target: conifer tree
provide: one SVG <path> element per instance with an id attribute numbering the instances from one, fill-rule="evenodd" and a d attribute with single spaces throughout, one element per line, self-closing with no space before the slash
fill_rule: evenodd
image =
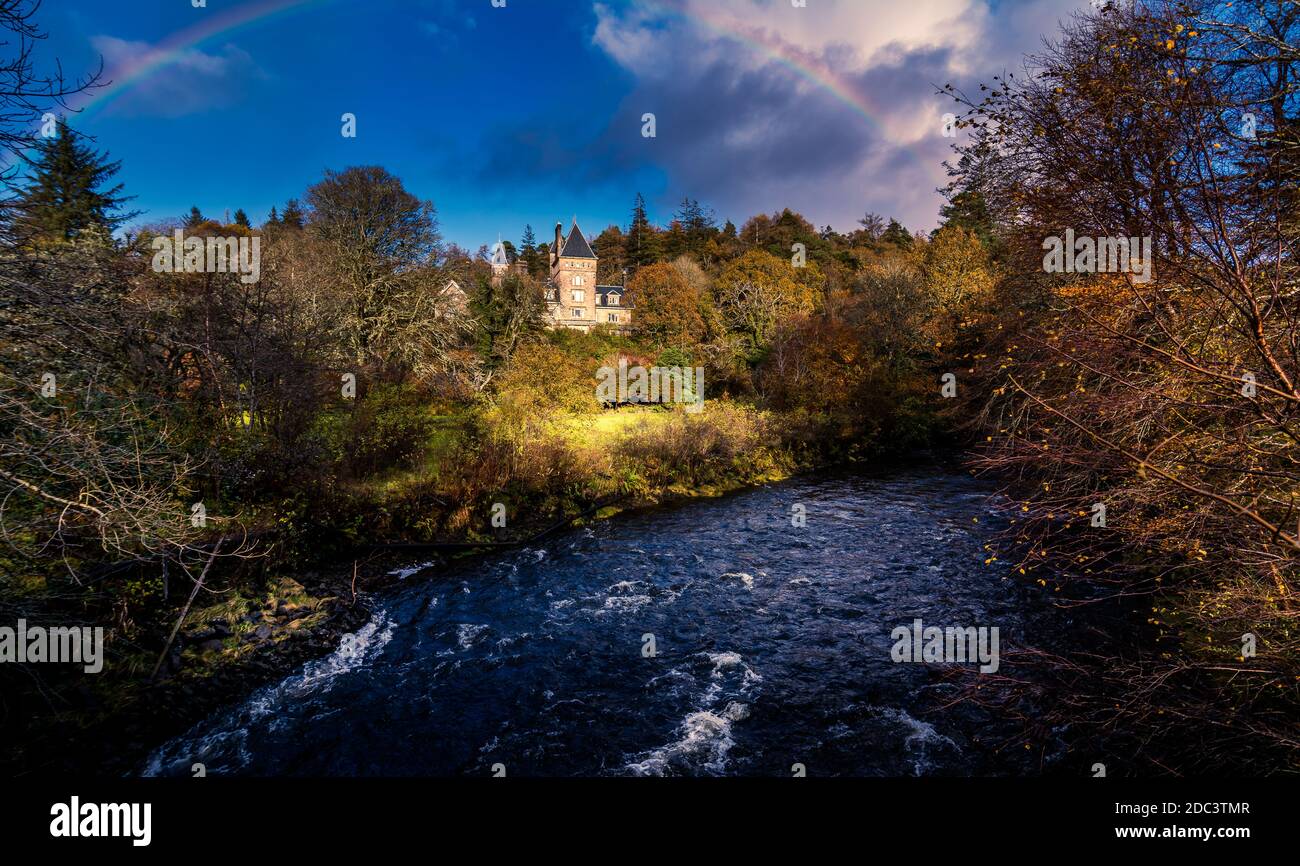
<path id="1" fill-rule="evenodd" d="M 297 228 L 302 228 L 304 223 L 304 212 L 299 202 L 296 198 L 291 198 L 286 203 L 281 216 L 281 222 L 286 226 Z"/>
<path id="2" fill-rule="evenodd" d="M 638 193 L 636 197 L 630 225 L 627 235 L 626 249 L 629 263 L 634 269 L 658 262 L 661 255 L 661 243 L 656 230 L 649 222 L 643 195 Z"/>
<path id="3" fill-rule="evenodd" d="M 23 157 L 29 169 L 29 180 L 17 202 L 19 236 L 27 239 L 72 240 L 88 229 L 99 228 L 109 233 L 139 212 L 124 212 L 121 206 L 132 198 L 122 194 L 122 183 L 110 185 L 121 166 L 120 161 L 110 161 L 106 153 L 96 150 L 60 119 L 55 136 L 38 140 L 34 157 Z"/>
<path id="4" fill-rule="evenodd" d="M 680 226 L 684 234 L 683 245 L 684 250 L 699 255 L 712 235 L 717 231 L 716 216 L 711 209 L 700 205 L 699 201 L 684 196 L 674 220 Z"/>
<path id="5" fill-rule="evenodd" d="M 902 249 L 908 249 L 913 245 L 914 239 L 910 232 L 900 223 L 895 219 L 891 218 L 887 227 L 881 237 L 881 240 L 886 243 L 890 243 Z"/>
<path id="6" fill-rule="evenodd" d="M 984 189 L 987 184 L 986 173 L 994 157 L 983 155 L 977 157 L 971 153 L 963 153 L 956 167 L 946 164 L 949 176 L 955 178 L 948 186 L 940 190 L 949 199 L 939 210 L 943 221 L 934 234 L 946 227 L 962 228 L 974 232 L 987 249 L 996 253 L 1002 249 L 998 241 L 995 222 L 988 206 L 988 201 Z"/>
<path id="7" fill-rule="evenodd" d="M 535 276 L 538 271 L 538 261 L 539 257 L 537 251 L 536 237 L 531 224 L 526 224 L 522 238 L 519 253 L 519 257 L 524 263 L 528 273 Z"/>
<path id="8" fill-rule="evenodd" d="M 884 233 L 885 229 L 885 222 L 881 216 L 873 212 L 867 212 L 863 218 L 857 221 L 872 242 L 879 240 Z"/>

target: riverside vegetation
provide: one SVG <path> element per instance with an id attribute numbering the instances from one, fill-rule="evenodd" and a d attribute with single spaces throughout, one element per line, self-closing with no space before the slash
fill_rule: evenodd
<path id="1" fill-rule="evenodd" d="M 116 766 L 108 754 L 185 727 L 199 712 L 325 649 L 364 618 L 364 593 L 393 578 L 374 546 L 518 541 L 566 520 L 767 482 L 816 467 L 903 455 L 920 448 L 971 446 L 972 466 L 1003 477 L 1020 508 L 1003 550 L 1023 579 L 1071 606 L 1116 596 L 1141 598 L 1150 613 L 1130 623 L 1133 640 L 1068 660 L 1006 653 L 997 689 L 972 689 L 968 699 L 1013 705 L 1025 687 L 1058 695 L 1059 722 L 1106 743 L 1134 773 L 1294 769 L 1297 758 L 1295 411 L 1300 402 L 1295 263 L 1297 231 L 1296 13 L 1253 2 L 1166 4 L 1080 16 L 1034 61 L 1027 80 L 998 80 L 978 99 L 954 91 L 970 141 L 960 149 L 939 229 L 926 237 L 869 213 L 852 232 L 819 229 L 791 210 L 719 226 L 711 211 L 688 198 L 667 226 L 652 225 L 639 195 L 627 227 L 611 226 L 594 239 L 605 284 L 622 278 L 636 312 L 631 333 L 545 331 L 541 287 L 547 252 L 528 228 L 508 254 L 525 267 L 494 284 L 486 256 L 442 241 L 435 208 L 377 165 L 331 171 L 256 227 L 241 210 L 228 225 L 203 216 L 130 228 L 117 165 L 66 126 L 37 141 L 4 201 L 0 255 L 0 619 L 106 627 L 105 673 L 0 668 L 9 768 Z M 1042 241 L 1069 228 L 1084 236 L 1154 237 L 1154 280 L 1042 271 Z M 600 407 L 595 373 L 620 363 L 704 368 L 705 408 Z M 151 240 L 180 228 L 189 236 L 259 237 L 262 260 L 256 283 L 232 273 L 155 273 Z M 60 95 L 28 58 L 7 105 L 41 107 Z M 0 110 L 6 153 L 28 153 L 27 128 Z M 10 32 L 33 26 L 20 4 L 0 11 Z M 1247 139 L 1230 118 L 1246 108 L 1259 120 Z M 1107 505 L 1108 523 L 1094 532 L 1086 517 L 1098 501 Z M 945 399 L 939 377 L 956 375 L 957 398 Z M 470 290 L 464 304 L 446 290 L 451 281 Z M 1258 389 L 1243 398 L 1243 372 Z"/>

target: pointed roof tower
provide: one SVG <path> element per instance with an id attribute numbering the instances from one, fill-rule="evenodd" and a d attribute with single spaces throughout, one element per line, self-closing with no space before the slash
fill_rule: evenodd
<path id="1" fill-rule="evenodd" d="M 491 263 L 494 266 L 510 266 L 509 258 L 503 242 L 499 237 L 498 241 L 494 248 Z"/>
<path id="2" fill-rule="evenodd" d="M 564 244 L 560 255 L 564 257 L 593 259 L 597 258 L 578 225 L 575 217 L 568 237 Z"/>

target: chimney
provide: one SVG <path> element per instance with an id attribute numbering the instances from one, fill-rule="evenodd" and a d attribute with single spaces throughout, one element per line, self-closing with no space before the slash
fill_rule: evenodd
<path id="1" fill-rule="evenodd" d="M 562 242 L 562 223 L 557 222 L 555 229 L 555 241 L 553 249 L 552 267 L 558 266 Z"/>

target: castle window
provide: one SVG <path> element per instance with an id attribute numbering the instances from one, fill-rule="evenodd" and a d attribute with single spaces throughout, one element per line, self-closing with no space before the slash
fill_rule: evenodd
<path id="1" fill-rule="evenodd" d="M 585 291 L 580 290 L 576 290 L 572 292 L 572 300 L 576 303 L 585 303 Z"/>
<path id="2" fill-rule="evenodd" d="M 619 320 L 618 314 L 614 313 L 610 313 L 608 316 L 608 321 L 612 323 L 617 323 Z"/>
<path id="3" fill-rule="evenodd" d="M 578 286 L 584 285 L 584 278 L 579 275 L 573 277 L 573 285 Z"/>
<path id="4" fill-rule="evenodd" d="M 619 295 L 615 293 L 609 293 L 606 297 L 608 305 L 613 306 L 617 306 L 619 303 Z"/>
<path id="5" fill-rule="evenodd" d="M 581 308 L 573 308 L 572 310 L 573 318 L 583 318 L 584 310 Z"/>

